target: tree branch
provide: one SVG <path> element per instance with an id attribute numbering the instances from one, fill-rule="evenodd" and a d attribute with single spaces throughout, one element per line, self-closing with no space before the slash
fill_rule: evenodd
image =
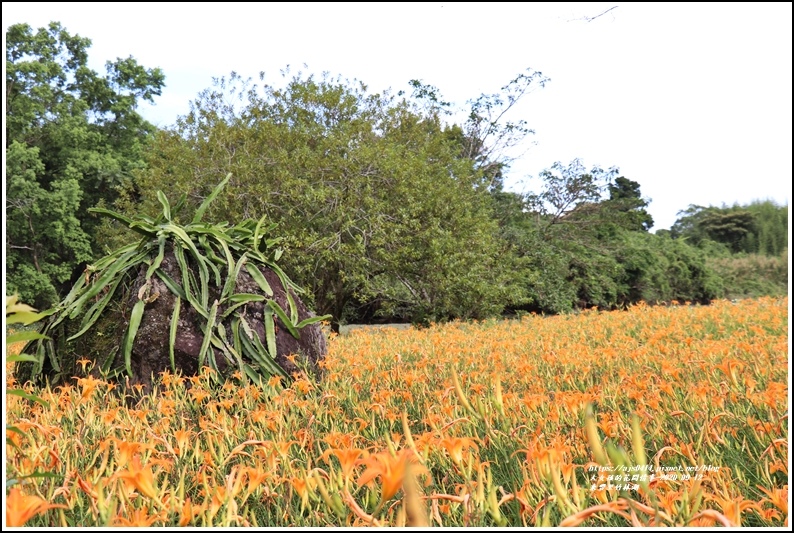
<path id="1" fill-rule="evenodd" d="M 597 15 L 592 17 L 588 17 L 586 16 L 576 19 L 570 19 L 566 22 L 569 22 L 577 20 L 583 20 L 586 22 L 590 22 L 606 14 L 620 6 L 614 6 Z"/>

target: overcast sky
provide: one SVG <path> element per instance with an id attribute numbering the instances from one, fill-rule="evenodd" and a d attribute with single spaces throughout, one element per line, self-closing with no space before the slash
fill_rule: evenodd
<path id="1" fill-rule="evenodd" d="M 687 4 L 548 3 L 301 4 L 187 3 L 2 3 L 4 26 L 25 22 L 36 28 L 57 20 L 70 32 L 92 39 L 88 62 L 96 70 L 103 73 L 105 61 L 132 55 L 145 68 L 160 67 L 166 75 L 166 86 L 155 105 L 140 108 L 148 120 L 165 127 L 188 110 L 188 103 L 215 78 L 235 71 L 246 77 L 266 73 L 265 83 L 280 84 L 279 71 L 288 65 L 306 72 L 328 72 L 367 83 L 372 91 L 408 89 L 408 81 L 415 78 L 438 87 L 445 99 L 461 105 L 482 93 L 493 93 L 528 67 L 543 73 L 551 82 L 531 94 L 512 112 L 511 120 L 525 119 L 536 132 L 534 143 L 513 166 L 506 185 L 516 191 L 538 190 L 538 180 L 527 179 L 557 161 L 567 163 L 579 156 L 587 166 L 619 167 L 622 175 L 640 183 L 658 230 L 669 227 L 689 204 L 720 205 L 770 198 L 781 204 L 790 204 L 792 165 L 792 3 L 754 4 L 729 3 Z"/>

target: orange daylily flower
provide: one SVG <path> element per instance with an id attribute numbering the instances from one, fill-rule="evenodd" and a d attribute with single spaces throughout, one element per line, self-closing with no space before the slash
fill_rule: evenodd
<path id="1" fill-rule="evenodd" d="M 115 445 L 118 456 L 117 459 L 119 466 L 126 466 L 135 454 L 141 453 L 147 446 L 139 442 L 131 442 L 123 441 L 114 438 L 113 441 Z"/>
<path id="2" fill-rule="evenodd" d="M 271 474 L 259 468 L 250 467 L 246 467 L 245 471 L 248 480 L 248 484 L 246 489 L 248 495 L 254 492 L 260 485 L 271 477 Z"/>
<path id="3" fill-rule="evenodd" d="M 382 493 L 381 497 L 384 502 L 394 496 L 403 485 L 408 471 L 427 473 L 427 469 L 420 465 L 413 451 L 409 449 L 402 449 L 394 457 L 388 452 L 382 452 L 371 456 L 364 461 L 367 467 L 358 480 L 358 485 L 361 486 L 373 480 L 377 477 L 381 477 Z"/>
<path id="4" fill-rule="evenodd" d="M 711 500 L 718 502 L 722 510 L 722 514 L 737 526 L 741 526 L 741 514 L 748 509 L 754 509 L 760 511 L 763 509 L 757 503 L 740 497 L 730 498 L 712 497 Z"/>
<path id="5" fill-rule="evenodd" d="M 153 499 L 159 494 L 155 486 L 155 480 L 154 475 L 149 465 L 145 468 L 141 467 L 140 456 L 136 455 L 133 459 L 129 469 L 119 472 L 115 476 L 120 479 L 124 480 L 126 485 L 133 487 L 146 497 Z"/>
<path id="6" fill-rule="evenodd" d="M 196 505 L 192 504 L 190 496 L 185 501 L 180 514 L 179 526 L 184 527 L 188 525 L 194 518 L 197 515 L 206 510 L 206 504 Z"/>
<path id="7" fill-rule="evenodd" d="M 91 360 L 84 358 L 79 359 L 75 362 L 81 365 L 81 370 L 84 374 L 86 365 L 93 362 Z"/>
<path id="8" fill-rule="evenodd" d="M 135 509 L 129 519 L 118 514 L 114 519 L 114 525 L 120 526 L 137 527 L 149 527 L 155 522 L 163 519 L 162 512 L 155 515 L 148 515 L 147 511 L 143 509 Z"/>
<path id="9" fill-rule="evenodd" d="M 84 480 L 78 474 L 77 479 L 77 483 L 80 488 L 90 497 L 94 500 L 98 500 L 99 496 L 92 484 Z"/>
<path id="10" fill-rule="evenodd" d="M 183 454 L 186 448 L 193 433 L 192 431 L 180 429 L 174 432 L 174 435 L 176 439 L 177 448 L 175 449 L 175 453 L 179 455 Z"/>
<path id="11" fill-rule="evenodd" d="M 82 392 L 81 397 L 84 400 L 90 397 L 94 390 L 96 390 L 97 386 L 104 383 L 103 381 L 94 378 L 91 376 L 84 378 L 77 378 L 78 385 L 82 388 Z"/>
<path id="12" fill-rule="evenodd" d="M 472 449 L 479 450 L 476 443 L 473 439 L 466 437 L 450 437 L 448 438 L 443 438 L 439 443 L 447 452 L 455 464 L 460 464 L 463 459 L 463 454 L 465 450 Z"/>
<path id="13" fill-rule="evenodd" d="M 29 520 L 35 516 L 53 508 L 67 508 L 67 506 L 62 504 L 51 504 L 37 496 L 24 494 L 19 487 L 12 487 L 10 490 L 6 500 L 6 525 L 10 527 L 15 527 L 22 526 Z"/>
<path id="14" fill-rule="evenodd" d="M 758 485 L 758 488 L 768 496 L 768 501 L 788 516 L 788 485 L 786 485 L 781 489 L 779 488 L 767 489 Z"/>
<path id="15" fill-rule="evenodd" d="M 366 452 L 364 450 L 352 448 L 350 449 L 329 449 L 320 457 L 330 464 L 328 459 L 331 454 L 335 455 L 339 461 L 342 469 L 342 474 L 345 479 L 351 477 L 353 470 L 358 463 L 359 465 L 359 457 Z"/>

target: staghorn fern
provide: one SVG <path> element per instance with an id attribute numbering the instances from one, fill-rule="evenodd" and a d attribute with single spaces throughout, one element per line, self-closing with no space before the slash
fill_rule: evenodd
<path id="1" fill-rule="evenodd" d="M 198 368 L 206 365 L 218 370 L 214 347 L 220 351 L 230 364 L 255 381 L 277 375 L 289 380 L 290 376 L 276 361 L 275 318 L 279 319 L 296 339 L 301 328 L 331 317 L 328 315 L 311 317 L 298 322 L 298 309 L 289 289 L 299 294 L 305 292 L 292 282 L 276 263 L 283 251 L 275 247 L 281 238 L 266 238 L 276 225 L 250 219 L 233 226 L 227 223 L 213 224 L 201 222 L 206 209 L 232 177 L 229 173 L 199 206 L 191 223 L 180 226 L 172 217 L 184 205 L 185 195 L 172 210 L 165 193 L 156 192 L 163 212 L 155 219 L 141 214 L 133 218 L 105 209 L 93 208 L 88 211 L 111 217 L 143 236 L 140 241 L 120 248 L 90 265 L 63 301 L 49 312 L 51 316 L 42 329 L 44 335 L 64 326 L 64 321 L 82 317 L 77 332 L 67 338 L 67 342 L 75 340 L 90 331 L 112 300 L 119 286 L 143 265 L 147 265 L 145 283 L 138 292 L 121 345 L 107 356 L 100 366 L 103 375 L 120 366 L 132 377 L 131 360 L 134 341 L 147 304 L 157 295 L 149 295 L 152 277 L 157 276 L 176 297 L 169 332 L 169 350 L 171 366 L 175 372 L 174 348 L 181 305 L 189 305 L 205 320 L 204 337 L 198 357 Z M 51 336 L 32 341 L 26 349 L 36 348 L 31 377 L 37 377 L 43 372 L 45 360 L 49 360 L 55 372 L 61 373 L 61 357 Z M 239 311 L 240 307 L 249 302 L 264 302 L 264 319 L 265 340 L 264 344 Z M 288 310 L 283 309 L 272 297 L 274 293 L 259 267 L 269 268 L 277 275 L 285 290 Z M 244 267 L 265 295 L 235 292 L 236 280 Z M 181 285 L 160 268 L 168 245 L 173 251 L 181 272 Z M 210 302 L 211 289 L 220 291 L 218 298 Z M 232 338 L 226 335 L 228 325 Z M 197 270 L 199 279 L 192 273 Z"/>

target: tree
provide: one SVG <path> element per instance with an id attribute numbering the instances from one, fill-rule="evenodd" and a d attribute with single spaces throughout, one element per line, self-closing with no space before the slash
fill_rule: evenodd
<path id="1" fill-rule="evenodd" d="M 502 192 L 505 172 L 518 155 L 512 153 L 515 148 L 525 142 L 526 138 L 535 133 L 524 120 L 512 121 L 505 119 L 509 112 L 526 96 L 538 88 L 543 88 L 550 80 L 540 72 L 529 68 L 501 88 L 499 93 L 483 94 L 468 101 L 464 120 L 461 125 L 455 124 L 450 125 L 445 132 L 448 137 L 458 143 L 461 148 L 460 155 L 472 161 L 480 176 L 479 185 L 493 192 Z M 452 104 L 443 100 L 438 88 L 412 79 L 409 83 L 413 89 L 412 97 L 416 102 L 421 102 L 426 113 L 432 116 L 449 115 L 453 113 Z"/>
<path id="2" fill-rule="evenodd" d="M 788 217 L 787 208 L 768 201 L 757 201 L 745 206 L 737 204 L 729 207 L 724 205 L 722 207 L 691 205 L 685 210 L 679 212 L 679 218 L 671 229 L 671 235 L 676 238 L 684 238 L 697 245 L 707 246 L 711 243 L 717 243 L 733 254 L 740 252 L 776 256 L 786 250 L 788 245 Z"/>
<path id="3" fill-rule="evenodd" d="M 92 259 L 96 219 L 87 212 L 88 207 L 116 200 L 118 186 L 131 178 L 133 170 L 143 167 L 142 146 L 144 139 L 155 129 L 134 111 L 139 100 L 153 101 L 165 82 L 160 69 L 144 69 L 131 57 L 106 63 L 107 74 L 102 76 L 87 67 L 87 50 L 91 44 L 90 39 L 70 34 L 56 21 L 35 31 L 27 24 L 15 24 L 6 31 L 6 107 L 7 253 L 9 290 L 20 294 L 21 299 L 44 309 L 56 301 L 58 293 L 77 265 Z"/>
<path id="4" fill-rule="evenodd" d="M 285 86 L 254 85 L 233 73 L 229 79 L 221 78 L 193 102 L 190 113 L 178 120 L 176 127 L 159 135 L 148 154 L 150 168 L 138 182 L 148 210 L 156 210 L 153 192 L 163 180 L 171 184 L 171 194 L 187 193 L 189 205 L 196 205 L 212 189 L 216 176 L 231 172 L 234 176 L 207 216 L 225 220 L 266 215 L 285 237 L 285 270 L 314 296 L 314 306 L 321 314 L 331 313 L 337 323 L 356 317 L 377 315 L 418 321 L 457 317 L 485 317 L 502 311 L 507 283 L 499 263 L 502 252 L 488 194 L 478 185 L 481 174 L 472 160 L 461 156 L 462 146 L 440 119 L 439 113 L 419 102 L 385 93 L 371 95 L 363 83 L 325 76 L 292 75 L 284 71 Z"/>
<path id="5" fill-rule="evenodd" d="M 580 159 L 576 159 L 567 165 L 558 162 L 540 173 L 541 185 L 538 192 L 522 197 L 503 192 L 493 195 L 497 203 L 502 237 L 510 244 L 523 293 L 514 299 L 515 309 L 556 313 L 584 307 L 612 308 L 641 301 L 668 301 L 673 299 L 707 301 L 719 293 L 718 282 L 706 266 L 703 252 L 687 244 L 646 233 L 653 221 L 644 209 L 649 201 L 642 198 L 639 183 L 620 176 L 617 168 L 603 169 L 596 166 L 588 170 Z"/>
<path id="6" fill-rule="evenodd" d="M 576 158 L 566 166 L 559 162 L 555 162 L 551 167 L 540 172 L 539 177 L 543 182 L 541 193 L 531 193 L 527 196 L 527 200 L 532 209 L 546 220 L 548 225 L 563 223 L 579 223 L 588 215 L 598 210 L 598 204 L 604 190 L 608 185 L 610 181 L 619 171 L 614 167 L 604 170 L 595 165 L 589 172 L 580 159 Z"/>
<path id="7" fill-rule="evenodd" d="M 608 209 L 614 210 L 621 219 L 618 223 L 627 229 L 637 231 L 648 231 L 653 225 L 653 218 L 645 209 L 650 202 L 642 198 L 638 182 L 620 176 L 607 186 L 610 196 L 606 205 Z"/>

